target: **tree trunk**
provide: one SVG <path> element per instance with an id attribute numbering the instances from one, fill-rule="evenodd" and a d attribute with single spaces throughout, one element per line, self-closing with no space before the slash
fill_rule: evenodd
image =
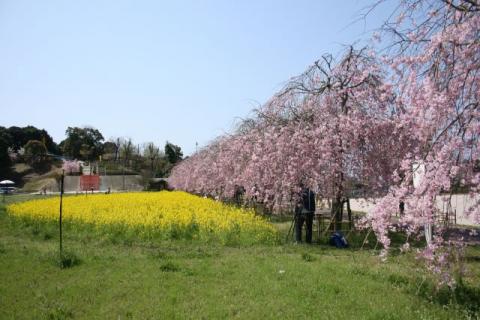
<path id="1" fill-rule="evenodd" d="M 154 159 L 151 159 L 151 172 L 152 178 L 155 178 L 154 167 Z"/>
<path id="2" fill-rule="evenodd" d="M 353 220 L 352 213 L 351 211 L 349 198 L 348 197 L 346 201 L 347 203 L 347 209 L 349 224 L 349 229 L 350 231 L 353 227 Z"/>
<path id="3" fill-rule="evenodd" d="M 335 231 L 339 231 L 341 228 L 341 224 L 343 213 L 343 203 L 341 197 L 337 196 L 336 198 L 332 199 L 332 208 L 331 215 L 332 219 L 331 230 Z"/>

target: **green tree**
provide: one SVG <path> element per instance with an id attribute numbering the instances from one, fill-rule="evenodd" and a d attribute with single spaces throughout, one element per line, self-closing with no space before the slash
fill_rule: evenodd
<path id="1" fill-rule="evenodd" d="M 25 146 L 30 140 L 35 140 L 43 142 L 49 152 L 56 154 L 60 152 L 59 151 L 58 145 L 54 142 L 52 137 L 48 133 L 45 129 L 39 129 L 33 126 L 19 127 L 15 126 L 11 126 L 8 130 L 8 132 L 12 138 L 12 142 L 10 146 L 15 153 L 21 148 Z"/>
<path id="2" fill-rule="evenodd" d="M 11 171 L 10 169 L 11 163 L 10 157 L 9 154 L 9 149 L 12 143 L 12 138 L 9 133 L 7 129 L 3 127 L 0 127 L 0 180 L 4 177 L 9 175 Z"/>
<path id="3" fill-rule="evenodd" d="M 174 164 L 181 160 L 182 160 L 183 154 L 180 147 L 171 143 L 167 141 L 164 149 L 167 160 L 172 164 Z"/>
<path id="4" fill-rule="evenodd" d="M 123 175 L 123 189 L 126 190 L 125 177 L 125 170 L 128 163 L 134 155 L 134 147 L 133 143 L 131 139 L 123 139 L 121 140 L 120 149 L 120 156 L 122 157 L 123 161 L 123 169 L 122 167 Z"/>
<path id="5" fill-rule="evenodd" d="M 24 156 L 27 162 L 33 167 L 39 168 L 43 166 L 48 162 L 47 155 L 47 149 L 45 145 L 42 141 L 34 140 L 30 140 L 24 147 Z"/>
<path id="6" fill-rule="evenodd" d="M 98 129 L 90 127 L 78 128 L 80 127 L 67 127 L 66 134 L 67 138 L 62 141 L 60 145 L 64 154 L 76 159 L 89 160 L 95 160 L 103 153 L 103 136 Z"/>
<path id="7" fill-rule="evenodd" d="M 128 164 L 129 160 L 131 160 L 134 154 L 135 150 L 135 148 L 132 140 L 130 139 L 122 139 L 120 146 L 120 155 L 123 161 L 124 166 L 125 168 Z"/>
<path id="8" fill-rule="evenodd" d="M 156 146 L 153 142 L 150 142 L 145 145 L 143 155 L 149 162 L 150 168 L 150 170 L 152 177 L 155 175 L 155 165 L 158 160 L 161 156 L 160 148 Z"/>
<path id="9" fill-rule="evenodd" d="M 157 172 L 156 171 L 157 176 L 162 177 L 168 177 L 172 168 L 173 168 L 173 164 L 170 163 L 165 156 L 164 157 L 160 157 L 158 161 Z"/>
<path id="10" fill-rule="evenodd" d="M 108 141 L 103 144 L 103 156 L 102 158 L 106 160 L 112 160 L 116 161 L 118 157 L 119 150 L 119 146 L 114 142 L 112 141 Z"/>

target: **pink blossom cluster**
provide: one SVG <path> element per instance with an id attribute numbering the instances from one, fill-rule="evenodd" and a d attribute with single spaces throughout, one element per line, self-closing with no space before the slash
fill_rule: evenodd
<path id="1" fill-rule="evenodd" d="M 78 161 L 74 160 L 64 160 L 62 167 L 66 174 L 72 174 L 79 173 L 80 171 L 80 164 Z"/>
<path id="2" fill-rule="evenodd" d="M 436 205 L 436 199 L 440 196 L 453 192 L 452 183 L 468 187 L 472 197 L 479 192 L 480 172 L 480 153 L 478 143 L 480 132 L 480 110 L 479 105 L 480 85 L 480 6 L 470 1 L 454 1 L 436 2 L 412 0 L 404 0 L 400 19 L 385 31 L 395 34 L 392 54 L 386 60 L 390 63 L 384 68 L 391 68 L 393 76 L 391 82 L 396 84 L 396 108 L 400 111 L 396 127 L 410 136 L 412 144 L 401 158 L 400 165 L 394 172 L 394 181 L 387 195 L 381 199 L 376 208 L 367 218 L 386 250 L 390 244 L 388 233 L 393 227 L 392 218 L 398 211 L 397 203 L 402 200 L 405 204 L 405 214 L 400 220 L 400 224 L 405 227 L 409 235 L 417 234 L 429 224 L 433 225 L 433 240 L 422 253 L 432 271 L 439 275 L 441 282 L 453 285 L 451 261 L 459 243 L 447 239 L 445 231 L 445 214 Z M 411 184 L 418 161 L 425 165 L 425 173 L 417 186 Z M 480 222 L 480 203 L 476 202 L 466 211 L 474 221 Z M 410 36 L 404 37 L 405 32 Z"/>
<path id="3" fill-rule="evenodd" d="M 451 263 L 454 243 L 445 236 L 444 213 L 437 208 L 435 199 L 453 191 L 453 185 L 467 187 L 472 197 L 480 192 L 480 152 L 478 144 L 480 133 L 480 6 L 473 1 L 455 0 L 449 1 L 403 0 L 392 22 L 386 23 L 383 31 L 394 37 L 375 34 L 375 40 L 386 44 L 388 51 L 378 60 L 372 50 L 348 50 L 338 62 L 326 55 L 303 74 L 290 80 L 284 89 L 258 110 L 255 117 L 244 121 L 234 133 L 220 137 L 175 167 L 170 178 L 173 188 L 230 198 L 240 186 L 244 188 L 247 198 L 276 207 L 289 203 L 299 191 L 301 183 L 306 184 L 324 198 L 338 199 L 351 196 L 360 189 L 369 197 L 380 197 L 376 207 L 366 218 L 365 224 L 374 230 L 386 253 L 392 243 L 388 232 L 402 228 L 412 238 L 421 234 L 426 225 L 433 225 L 433 239 L 421 253 L 431 269 L 446 283 L 453 285 Z M 480 223 L 480 201 L 467 209 L 467 214 Z M 425 171 L 417 186 L 412 183 L 418 163 L 424 164 Z M 398 214 L 400 201 L 405 204 L 405 213 L 398 222 L 392 218 Z M 407 242 L 402 249 L 410 249 Z"/>
<path id="4" fill-rule="evenodd" d="M 341 198 L 349 195 L 354 189 L 360 187 L 371 194 L 384 194 L 391 183 L 391 173 L 398 164 L 398 156 L 406 148 L 396 128 L 393 106 L 394 98 L 391 85 L 384 84 L 384 74 L 376 58 L 367 53 L 367 49 L 357 50 L 350 48 L 338 62 L 327 56 L 312 66 L 303 74 L 293 79 L 266 104 L 257 111 L 255 118 L 244 121 L 233 134 L 222 136 L 175 167 L 169 180 L 173 187 L 193 192 L 223 197 L 232 197 L 239 186 L 245 189 L 246 197 L 274 208 L 280 208 L 290 203 L 299 192 L 301 184 L 307 185 L 324 198 Z"/>

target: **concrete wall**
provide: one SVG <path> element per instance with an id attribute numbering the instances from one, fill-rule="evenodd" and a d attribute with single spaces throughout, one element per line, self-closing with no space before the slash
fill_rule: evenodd
<path id="1" fill-rule="evenodd" d="M 466 210 L 477 201 L 480 201 L 480 195 L 478 194 L 472 198 L 468 195 L 458 194 L 460 195 L 452 195 L 451 206 L 452 204 L 452 210 L 456 211 L 457 224 L 466 225 L 480 225 L 479 221 L 475 221 L 470 217 L 466 216 Z M 375 199 L 350 199 L 351 209 L 355 211 L 371 212 L 375 206 Z M 437 198 L 436 203 L 438 209 L 446 212 L 446 202 L 443 200 L 447 200 L 450 196 L 442 196 Z"/>
<path id="2" fill-rule="evenodd" d="M 79 176 L 65 176 L 64 181 L 64 191 L 67 192 L 71 192 L 78 191 L 80 188 L 80 180 Z"/>
<path id="3" fill-rule="evenodd" d="M 117 191 L 124 190 L 124 177 L 121 175 L 114 175 L 110 176 L 100 176 L 100 191 L 106 191 L 110 187 L 111 191 Z M 140 175 L 125 175 L 125 190 L 129 190 L 138 191 L 143 190 L 142 179 Z M 65 192 L 75 192 L 80 190 L 80 176 L 66 176 L 64 182 L 64 188 Z"/>
<path id="4" fill-rule="evenodd" d="M 138 191 L 143 190 L 144 187 L 141 183 L 141 175 L 128 175 L 124 176 L 118 175 L 110 176 L 100 176 L 100 190 L 105 191 L 110 187 L 112 191 L 121 190 L 133 190 Z M 125 189 L 124 186 L 124 178 L 125 180 Z"/>

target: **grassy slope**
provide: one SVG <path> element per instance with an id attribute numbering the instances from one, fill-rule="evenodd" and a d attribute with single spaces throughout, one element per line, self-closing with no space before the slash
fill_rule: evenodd
<path id="1" fill-rule="evenodd" d="M 420 271 L 411 257 L 397 255 L 384 264 L 368 251 L 335 250 L 324 246 L 260 246 L 244 248 L 223 247 L 177 241 L 160 243 L 116 243 L 110 239 L 90 239 L 87 234 L 77 234 L 67 230 L 65 246 L 82 260 L 81 265 L 61 270 L 52 263 L 52 256 L 57 247 L 55 230 L 46 230 L 32 226 L 23 226 L 13 223 L 0 205 L 0 319 L 79 318 L 117 319 L 178 318 L 211 319 L 215 318 L 268 319 L 320 318 L 325 319 L 446 319 L 465 316 L 467 306 L 460 304 L 445 306 L 440 303 L 448 301 L 439 294 L 433 294 L 427 285 L 418 286 L 424 274 Z M 477 283 L 480 276 L 479 250 L 472 250 L 470 266 L 473 271 L 470 280 Z"/>

